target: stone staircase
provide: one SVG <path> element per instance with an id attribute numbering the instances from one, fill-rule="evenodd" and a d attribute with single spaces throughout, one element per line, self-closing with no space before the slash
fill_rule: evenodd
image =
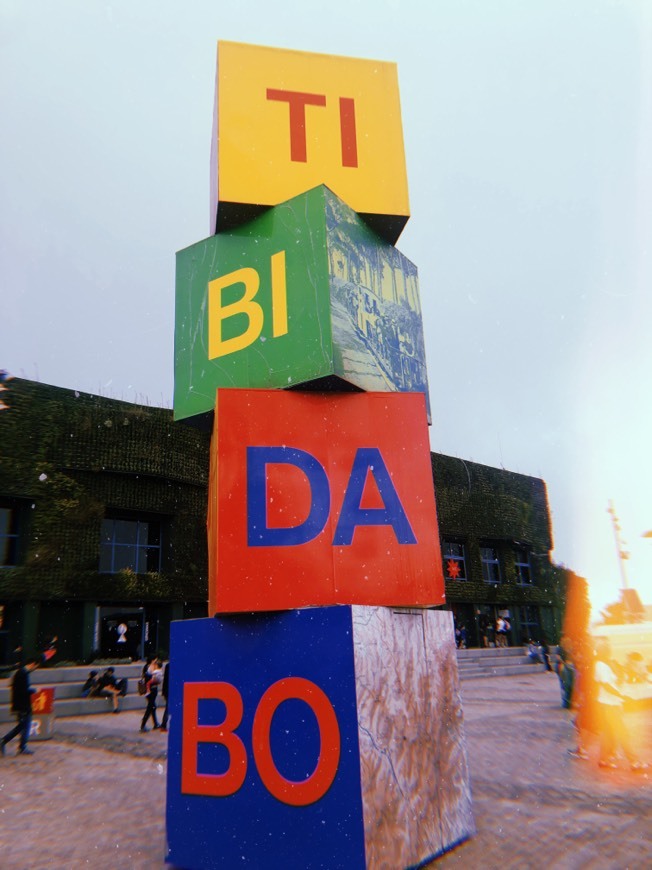
<path id="1" fill-rule="evenodd" d="M 81 690 L 91 668 L 101 673 L 106 666 L 91 666 L 36 669 L 30 676 L 33 687 L 53 687 L 55 691 L 54 711 L 56 717 L 89 715 L 111 712 L 111 702 L 102 698 L 81 698 Z M 496 676 L 521 675 L 544 671 L 544 664 L 530 663 L 521 647 L 508 648 L 470 649 L 457 650 L 458 669 L 460 680 L 466 680 Z M 128 690 L 126 696 L 120 698 L 120 710 L 145 710 L 145 699 L 137 694 L 137 682 L 142 672 L 143 662 L 127 665 L 115 665 L 115 677 L 128 679 Z M 14 717 L 10 710 L 10 677 L 0 679 L 0 723 L 14 722 Z"/>
<path id="2" fill-rule="evenodd" d="M 457 650 L 458 671 L 460 680 L 513 675 L 518 676 L 545 671 L 544 663 L 533 663 L 525 656 L 523 647 L 509 647 L 507 648 L 496 648 L 478 649 L 474 648 Z"/>
<path id="3" fill-rule="evenodd" d="M 91 669 L 96 670 L 101 674 L 107 666 L 90 665 L 81 667 L 46 668 L 34 670 L 30 675 L 31 685 L 35 688 L 53 687 L 55 691 L 54 702 L 54 717 L 76 716 L 111 712 L 111 701 L 103 698 L 81 698 L 81 690 Z M 121 710 L 144 710 L 146 703 L 144 698 L 138 695 L 137 682 L 141 675 L 144 662 L 127 665 L 114 665 L 116 678 L 128 678 L 127 694 L 120 698 L 119 706 Z M 0 723 L 13 722 L 15 718 L 10 709 L 10 686 L 11 676 L 0 680 Z"/>

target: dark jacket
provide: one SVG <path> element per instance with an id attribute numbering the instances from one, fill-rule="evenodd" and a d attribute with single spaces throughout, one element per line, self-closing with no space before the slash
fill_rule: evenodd
<path id="1" fill-rule="evenodd" d="M 30 682 L 29 673 L 25 667 L 20 667 L 14 675 L 11 685 L 11 708 L 12 712 L 20 714 L 31 713 L 32 706 Z"/>
<path id="2" fill-rule="evenodd" d="M 98 681 L 98 686 L 99 690 L 103 690 L 107 687 L 116 688 L 116 680 L 115 676 L 107 671 L 105 671 L 100 677 Z"/>
<path id="3" fill-rule="evenodd" d="M 164 698 L 168 699 L 169 675 L 169 662 L 165 664 L 162 686 L 162 694 Z"/>

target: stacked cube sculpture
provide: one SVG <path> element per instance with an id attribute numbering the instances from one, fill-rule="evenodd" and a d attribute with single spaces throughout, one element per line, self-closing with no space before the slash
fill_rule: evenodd
<path id="1" fill-rule="evenodd" d="M 428 390 L 416 268 L 393 245 L 409 215 L 396 72 L 392 64 L 219 43 L 210 237 L 177 254 L 174 414 L 177 420 L 212 426 L 208 515 L 210 618 L 172 624 L 167 816 L 168 862 L 179 867 L 323 868 L 406 867 L 423 863 L 474 833 L 451 614 L 427 609 L 445 600 L 428 438 Z"/>

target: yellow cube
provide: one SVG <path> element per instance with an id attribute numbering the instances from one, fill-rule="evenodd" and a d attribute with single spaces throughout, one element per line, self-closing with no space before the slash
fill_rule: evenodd
<path id="1" fill-rule="evenodd" d="M 211 233 L 227 229 L 254 217 L 264 207 L 274 206 L 323 183 L 365 219 L 378 234 L 394 244 L 409 217 L 409 206 L 396 65 L 392 63 L 302 52 L 220 41 L 218 45 L 216 99 L 211 162 Z"/>

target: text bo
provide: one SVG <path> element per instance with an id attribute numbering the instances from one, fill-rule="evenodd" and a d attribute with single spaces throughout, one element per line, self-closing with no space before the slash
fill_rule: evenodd
<path id="1" fill-rule="evenodd" d="M 330 701 L 322 689 L 310 680 L 299 677 L 287 677 L 272 684 L 263 694 L 258 703 L 253 720 L 251 740 L 254 762 L 262 783 L 273 797 L 290 806 L 307 806 L 321 799 L 333 783 L 339 765 L 341 741 L 337 716 Z M 247 748 L 236 731 L 243 719 L 243 699 L 237 688 L 228 682 L 187 682 L 183 686 L 182 741 L 181 756 L 181 791 L 185 794 L 219 797 L 228 797 L 238 792 L 245 782 L 248 765 Z M 283 701 L 297 699 L 307 704 L 315 716 L 319 730 L 320 748 L 315 768 L 306 780 L 294 781 L 285 778 L 275 765 L 270 743 L 270 729 L 275 712 Z M 198 749 L 202 743 L 219 744 L 227 750 L 228 768 L 220 774 L 198 772 Z M 222 701 L 226 711 L 223 721 L 217 725 L 199 724 L 199 703 L 204 700 Z"/>

